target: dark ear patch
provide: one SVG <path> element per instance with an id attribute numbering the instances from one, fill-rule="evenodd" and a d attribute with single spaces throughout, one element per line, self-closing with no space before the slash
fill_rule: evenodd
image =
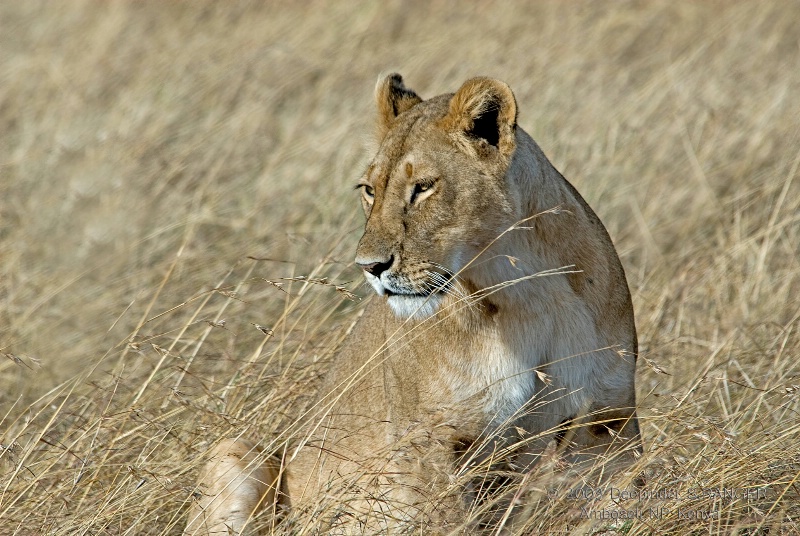
<path id="1" fill-rule="evenodd" d="M 393 73 L 377 83 L 376 90 L 376 101 L 378 109 L 378 116 L 379 135 L 382 136 L 386 134 L 397 116 L 410 109 L 423 100 L 416 93 L 404 85 L 402 77 L 398 73 Z"/>
<path id="2" fill-rule="evenodd" d="M 472 137 L 485 140 L 494 147 L 498 147 L 500 136 L 498 121 L 499 117 L 500 105 L 496 100 L 491 100 L 486 104 L 486 108 L 481 114 L 474 118 L 472 128 L 466 133 Z"/>
<path id="3" fill-rule="evenodd" d="M 450 100 L 448 113 L 441 121 L 440 125 L 447 131 L 472 141 L 481 140 L 489 145 L 479 144 L 473 147 L 479 157 L 490 156 L 495 152 L 484 150 L 494 146 L 503 157 L 510 158 L 516 148 L 516 101 L 510 87 L 501 81 L 484 77 L 477 77 L 466 81 Z"/>

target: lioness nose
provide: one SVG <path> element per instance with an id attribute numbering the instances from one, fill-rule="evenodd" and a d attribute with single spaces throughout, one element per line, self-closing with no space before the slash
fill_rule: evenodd
<path id="1" fill-rule="evenodd" d="M 383 272 L 390 268 L 393 262 L 394 258 L 392 255 L 386 262 L 357 263 L 363 270 L 372 275 L 376 277 L 380 277 Z"/>

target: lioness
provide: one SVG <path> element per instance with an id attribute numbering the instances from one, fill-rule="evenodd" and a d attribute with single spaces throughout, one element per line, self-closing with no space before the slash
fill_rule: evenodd
<path id="1" fill-rule="evenodd" d="M 637 343 L 631 299 L 621 264 L 604 226 L 574 188 L 555 169 L 529 135 L 517 125 L 517 104 L 509 86 L 495 79 L 473 77 L 455 92 L 424 101 L 394 73 L 377 84 L 380 148 L 358 183 L 367 223 L 355 259 L 379 297 L 372 300 L 334 359 L 304 436 L 286 450 L 282 461 L 262 455 L 256 446 L 241 440 L 226 440 L 216 447 L 200 481 L 202 497 L 191 510 L 186 534 L 247 533 L 253 514 L 267 505 L 281 504 L 306 510 L 317 519 L 323 532 L 342 534 L 416 531 L 426 533 L 463 528 L 469 507 L 502 493 L 503 478 L 452 485 L 473 467 L 503 465 L 505 474 L 529 470 L 547 446 L 557 443 L 565 458 L 578 463 L 624 448 L 627 459 L 641 447 L 635 409 L 634 377 Z M 320 507 L 329 498 L 333 508 Z"/>

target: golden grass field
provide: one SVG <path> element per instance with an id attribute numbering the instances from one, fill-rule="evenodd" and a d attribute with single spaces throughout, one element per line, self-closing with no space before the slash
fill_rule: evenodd
<path id="1" fill-rule="evenodd" d="M 242 436 L 280 445 L 282 429 L 299 417 L 334 349 L 358 313 L 370 291 L 351 262 L 364 219 L 353 186 L 370 156 L 374 117 L 373 88 L 379 76 L 396 70 L 424 97 L 455 90 L 467 78 L 480 74 L 501 78 L 515 90 L 523 126 L 602 218 L 619 251 L 633 296 L 641 347 L 637 380 L 645 452 L 636 468 L 647 476 L 646 489 L 678 495 L 635 502 L 581 501 L 558 489 L 527 488 L 529 518 L 517 534 L 800 534 L 800 5 L 796 2 L 547 2 L 515 3 L 391 2 L 5 2 L 0 5 L 0 534 L 181 534 L 204 455 L 220 438 Z M 596 510 L 665 507 L 664 516 L 633 521 L 581 519 L 580 506 Z M 314 534 L 314 520 L 291 517 L 277 533 Z"/>

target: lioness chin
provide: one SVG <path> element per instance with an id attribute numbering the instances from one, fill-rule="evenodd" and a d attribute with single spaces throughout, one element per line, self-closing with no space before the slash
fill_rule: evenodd
<path id="1" fill-rule="evenodd" d="M 256 513 L 281 507 L 308 512 L 316 524 L 312 532 L 339 534 L 476 531 L 510 520 L 513 503 L 503 499 L 503 487 L 532 468 L 548 445 L 566 459 L 584 467 L 612 455 L 627 464 L 640 447 L 634 387 L 637 342 L 631 300 L 622 267 L 604 226 L 574 188 L 554 168 L 530 136 L 517 125 L 517 104 L 508 85 L 489 78 L 470 78 L 454 93 L 423 100 L 394 73 L 379 83 L 376 89 L 380 148 L 358 183 L 367 226 L 357 248 L 356 261 L 377 293 L 333 360 L 305 430 L 281 459 L 262 455 L 256 444 L 228 439 L 215 446 L 199 483 L 202 496 L 191 509 L 185 534 L 249 533 Z M 485 477 L 498 466 L 503 477 Z"/>

